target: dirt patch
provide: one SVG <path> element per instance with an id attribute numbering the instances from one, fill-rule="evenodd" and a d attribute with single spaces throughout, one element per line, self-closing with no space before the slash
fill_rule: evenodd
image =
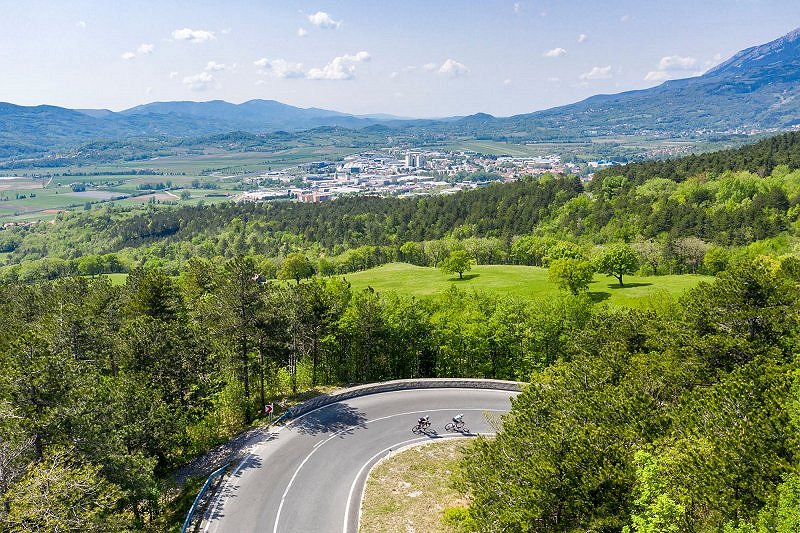
<path id="1" fill-rule="evenodd" d="M 158 201 L 175 201 L 177 197 L 164 193 L 158 193 L 154 194 L 150 194 L 141 196 L 131 197 L 127 198 L 126 201 L 137 202 L 144 202 L 151 201 L 151 199 Z"/>
<path id="2" fill-rule="evenodd" d="M 470 442 L 462 439 L 448 439 L 440 442 L 430 443 L 403 451 L 383 461 L 374 468 L 368 477 L 362 508 L 360 532 L 403 532 L 426 533 L 454 531 L 442 523 L 442 515 L 445 508 L 467 506 L 468 502 L 461 494 L 451 487 L 451 474 L 462 457 L 464 447 Z"/>
<path id="3" fill-rule="evenodd" d="M 0 191 L 7 190 L 23 190 L 42 189 L 44 182 L 40 181 L 9 179 L 2 179 L 0 182 Z"/>

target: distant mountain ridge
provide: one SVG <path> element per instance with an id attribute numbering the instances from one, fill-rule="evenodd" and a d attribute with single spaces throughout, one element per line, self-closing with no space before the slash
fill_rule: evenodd
<path id="1" fill-rule="evenodd" d="M 104 109 L 84 109 L 74 110 L 53 106 L 22 106 L 0 102 L 0 157 L 23 156 L 57 148 L 102 139 L 114 139 L 143 136 L 194 137 L 238 131 L 265 133 L 283 130 L 298 131 L 322 127 L 339 127 L 359 129 L 378 124 L 385 124 L 399 120 L 391 116 L 382 118 L 364 117 L 318 108 L 301 108 L 271 100 L 252 100 L 238 105 L 219 100 L 205 102 L 180 101 L 176 102 L 155 102 L 138 106 L 119 112 L 114 112 Z"/>
<path id="2" fill-rule="evenodd" d="M 385 134 L 395 131 L 442 135 L 458 135 L 516 141 L 572 140 L 596 136 L 636 134 L 699 135 L 792 129 L 800 127 L 800 32 L 799 28 L 774 41 L 745 49 L 701 76 L 667 81 L 653 88 L 608 95 L 596 95 L 579 102 L 546 110 L 508 117 L 495 117 L 486 113 L 437 119 L 407 119 L 378 114 L 362 116 L 315 108 L 301 108 L 270 100 L 252 100 L 239 104 L 217 100 L 205 102 L 154 102 L 118 112 L 101 109 L 73 110 L 47 105 L 28 107 L 0 102 L 0 158 L 20 157 L 101 139 L 119 139 L 138 136 L 194 137 L 244 131 L 258 134 L 279 131 L 295 132 L 321 127 L 336 127 Z"/>
<path id="3" fill-rule="evenodd" d="M 667 81 L 655 87 L 609 95 L 597 95 L 576 103 L 532 113 L 491 120 L 482 124 L 483 128 L 492 127 L 498 134 L 509 135 L 536 132 L 543 136 L 557 136 L 566 129 L 572 131 L 573 135 L 632 134 L 647 132 L 653 133 L 742 132 L 753 130 L 788 129 L 800 125 L 800 27 L 780 38 L 765 44 L 745 49 L 701 76 Z"/>

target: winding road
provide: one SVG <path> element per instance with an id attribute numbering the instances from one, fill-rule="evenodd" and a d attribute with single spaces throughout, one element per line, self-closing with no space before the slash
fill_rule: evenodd
<path id="1" fill-rule="evenodd" d="M 442 437 L 468 438 L 478 433 L 495 431 L 486 420 L 486 414 L 498 415 L 508 411 L 514 392 L 484 389 L 441 388 L 394 391 L 368 395 L 333 403 L 310 412 L 270 434 L 266 440 L 255 446 L 224 483 L 209 507 L 200 530 L 211 533 L 280 532 L 357 532 L 363 488 L 370 467 L 393 450 L 414 443 Z M 445 433 L 443 425 L 458 413 L 462 413 L 471 434 Z M 427 435 L 415 435 L 410 431 L 418 416 L 429 414 L 432 425 Z"/>

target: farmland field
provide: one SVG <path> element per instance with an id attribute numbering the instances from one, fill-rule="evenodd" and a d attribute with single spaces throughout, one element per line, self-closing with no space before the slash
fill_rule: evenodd
<path id="1" fill-rule="evenodd" d="M 46 220 L 60 211 L 90 208 L 95 204 L 113 203 L 123 206 L 134 206 L 149 202 L 215 203 L 229 200 L 242 191 L 243 179 L 268 171 L 281 169 L 320 159 L 336 159 L 357 150 L 337 147 L 296 147 L 268 152 L 222 152 L 164 157 L 116 163 L 102 163 L 80 166 L 16 169 L 0 173 L 0 221 Z M 168 190 L 146 190 L 146 186 L 164 184 Z M 84 184 L 86 190 L 73 190 L 71 186 L 76 183 Z M 179 196 L 184 190 L 190 193 L 191 199 L 181 200 Z M 192 187 L 195 180 L 212 187 Z"/>

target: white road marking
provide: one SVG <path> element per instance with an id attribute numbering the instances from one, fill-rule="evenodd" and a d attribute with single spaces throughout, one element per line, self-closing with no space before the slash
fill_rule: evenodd
<path id="1" fill-rule="evenodd" d="M 303 460 L 293 474 L 289 481 L 283 494 L 277 511 L 273 529 L 273 533 L 278 533 L 279 520 L 286 497 L 300 471 L 308 460 L 326 443 L 332 439 L 359 426 L 353 425 L 341 430 L 314 446 L 312 450 Z M 451 411 L 475 411 L 498 412 L 507 412 L 506 410 L 478 408 L 441 408 L 439 409 L 432 409 L 417 411 L 398 413 L 365 421 L 364 425 L 374 422 L 400 416 L 432 412 Z"/>
<path id="2" fill-rule="evenodd" d="M 390 457 L 396 453 L 400 453 L 415 446 L 427 444 L 434 441 L 419 438 L 398 443 L 385 449 L 372 457 L 360 469 L 351 485 L 345 509 L 345 515 L 343 523 L 343 533 L 347 533 L 348 529 L 349 515 L 353 493 L 354 489 L 366 466 L 376 458 L 385 452 L 389 452 L 386 458 Z M 490 436 L 494 436 L 496 433 L 481 433 L 475 434 L 451 433 L 440 435 L 441 440 L 457 439 L 465 437 Z M 362 487 L 359 507 L 358 520 L 358 524 L 360 527 L 361 514 L 366 486 L 366 478 Z M 375 468 L 381 462 L 379 461 L 369 469 Z M 395 449 L 396 446 L 400 446 L 400 448 Z"/>
<path id="3" fill-rule="evenodd" d="M 208 519 L 214 515 L 222 494 L 227 487 L 227 485 L 238 473 L 243 467 L 246 462 L 252 457 L 253 453 L 248 453 L 230 476 L 221 489 L 217 493 L 206 517 L 206 525 L 204 529 L 204 533 L 208 532 L 211 523 Z M 215 525 L 214 531 L 216 532 L 218 525 L 218 521 Z"/>
<path id="4" fill-rule="evenodd" d="M 219 507 L 223 496 L 229 487 L 227 486 L 232 483 L 233 476 L 229 476 L 222 486 L 216 493 L 212 503 L 204 519 L 206 523 L 203 533 L 208 533 L 211 522 L 211 518 L 217 507 Z M 323 409 L 345 402 L 353 398 L 349 398 L 330 403 L 319 407 L 292 419 L 284 425 L 276 428 L 273 433 L 278 433 L 294 424 L 305 417 Z M 419 389 L 404 389 L 374 393 L 383 395 L 413 391 L 438 390 L 437 388 L 421 388 Z M 432 409 L 432 410 L 403 413 L 398 414 L 367 421 L 366 423 L 391 417 L 424 412 L 431 412 L 453 410 L 459 409 Z M 473 391 L 477 390 L 488 391 L 492 389 L 478 389 L 470 387 L 447 387 L 448 390 L 462 391 L 467 390 Z M 473 411 L 478 410 L 492 412 L 507 412 L 507 410 L 489 409 L 461 409 L 465 411 Z M 516 396 L 517 391 L 496 390 L 500 393 L 509 393 Z M 251 452 L 239 466 L 236 471 L 237 473 L 247 459 L 253 454 Z M 219 521 L 215 520 L 214 532 L 218 531 Z M 323 440 L 315 446 L 319 446 L 327 441 Z M 276 529 L 277 527 L 277 516 L 276 518 Z M 281 505 L 284 503 L 282 498 Z M 225 506 L 223 501 L 222 506 Z M 370 396 L 371 394 L 363 396 Z"/>

